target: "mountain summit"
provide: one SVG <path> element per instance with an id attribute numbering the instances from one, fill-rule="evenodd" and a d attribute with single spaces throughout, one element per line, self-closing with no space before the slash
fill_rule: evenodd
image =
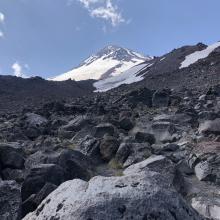
<path id="1" fill-rule="evenodd" d="M 138 53 L 128 49 L 116 46 L 107 46 L 101 50 L 97 53 L 91 56 L 83 62 L 77 67 L 52 79 L 52 80 L 57 81 L 61 81 L 71 79 L 78 81 L 82 80 L 93 79 L 97 80 L 104 79 L 120 74 L 134 66 L 139 64 L 145 61 L 153 59 L 149 56 L 144 56 Z"/>

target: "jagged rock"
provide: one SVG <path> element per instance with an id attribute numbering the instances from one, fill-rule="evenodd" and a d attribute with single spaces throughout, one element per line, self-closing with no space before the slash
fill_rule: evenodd
<path id="1" fill-rule="evenodd" d="M 24 170 L 15 169 L 7 168 L 3 170 L 2 173 L 2 178 L 5 180 L 14 180 L 19 183 L 23 182 L 25 178 L 25 174 Z"/>
<path id="2" fill-rule="evenodd" d="M 97 160 L 100 156 L 100 150 L 99 145 L 100 147 L 100 141 L 97 139 L 89 135 L 88 135 L 84 137 L 79 144 L 77 148 L 77 150 L 78 150 L 82 153 L 90 157 L 95 159 L 96 158 Z"/>
<path id="3" fill-rule="evenodd" d="M 152 148 L 154 149 L 154 153 L 160 155 L 158 154 L 163 155 L 167 155 L 171 154 L 179 149 L 179 145 L 174 143 L 166 143 L 168 144 L 153 145 Z"/>
<path id="4" fill-rule="evenodd" d="M 0 219 L 3 220 L 17 220 L 21 219 L 21 199 L 20 188 L 18 184 L 14 181 L 0 181 Z"/>
<path id="5" fill-rule="evenodd" d="M 153 144 L 155 143 L 155 138 L 153 134 L 142 132 L 141 133 L 140 131 L 135 134 L 135 139 L 138 143 L 142 143 L 147 142 L 152 145 Z"/>
<path id="6" fill-rule="evenodd" d="M 175 166 L 174 163 L 165 157 L 160 155 L 156 156 L 157 155 L 152 155 L 147 159 L 143 161 L 132 165 L 125 169 L 123 173 L 126 175 L 143 171 L 149 170 L 160 173 L 161 174 L 170 181 L 170 185 L 171 184 L 175 187 L 177 191 L 183 194 L 185 193 L 184 179 L 182 175 L 178 171 Z"/>
<path id="7" fill-rule="evenodd" d="M 43 164 L 35 167 L 31 169 L 30 173 L 27 176 L 25 180 L 22 185 L 21 192 L 23 201 L 27 199 L 30 195 L 38 193 L 44 186 L 47 182 L 57 185 L 59 185 L 65 181 L 66 180 L 67 180 L 65 172 L 63 168 L 57 165 L 53 164 Z"/>
<path id="8" fill-rule="evenodd" d="M 171 142 L 175 141 L 177 138 L 176 132 L 176 128 L 174 124 L 169 122 L 163 121 L 157 121 L 159 122 L 154 122 L 151 127 L 151 133 L 155 136 L 156 140 L 156 141 L 164 143 Z"/>
<path id="9" fill-rule="evenodd" d="M 89 180 L 94 174 L 94 165 L 91 159 L 85 155 L 78 151 L 70 150 L 64 150 L 60 152 L 60 153 L 57 157 L 54 163 L 58 164 L 60 166 L 65 170 L 66 176 L 68 180 L 71 179 L 80 178 L 78 179 Z"/>
<path id="10" fill-rule="evenodd" d="M 147 88 L 143 88 L 135 90 L 134 90 L 130 92 L 129 92 L 125 95 L 124 96 L 122 100 L 125 99 L 128 103 L 132 105 L 132 107 L 134 107 L 138 104 L 141 103 L 149 107 L 153 106 L 152 105 L 152 94 L 153 92 Z"/>
<path id="11" fill-rule="evenodd" d="M 191 204 L 194 209 L 199 213 L 205 217 L 209 219 L 218 220 L 220 220 L 220 196 L 218 195 L 212 195 L 212 197 L 211 198 L 205 197 L 197 197 L 193 198 Z"/>
<path id="12" fill-rule="evenodd" d="M 19 169 L 23 168 L 24 164 L 24 159 L 21 153 L 20 154 L 21 150 L 20 147 L 15 144 L 16 145 L 12 144 L 2 143 L 0 145 L 0 161 L 2 165 L 3 168 L 8 168 Z"/>
<path id="13" fill-rule="evenodd" d="M 120 128 L 121 128 L 128 131 L 132 129 L 134 126 L 134 124 L 130 118 L 124 117 L 119 120 L 119 124 Z"/>
<path id="14" fill-rule="evenodd" d="M 193 117 L 191 115 L 184 113 L 178 113 L 174 114 L 165 114 L 159 115 L 153 118 L 155 119 L 152 119 L 156 122 L 157 121 L 164 121 L 173 123 L 182 125 L 189 124 L 193 121 Z"/>
<path id="15" fill-rule="evenodd" d="M 101 141 L 100 148 L 101 158 L 102 156 L 103 160 L 107 161 L 111 160 L 114 156 L 118 149 L 120 144 L 118 140 L 117 139 L 117 138 L 110 136 L 105 136 L 103 140 Z"/>
<path id="16" fill-rule="evenodd" d="M 220 158 L 219 154 L 220 150 L 220 143 L 218 142 L 203 142 L 194 146 L 193 150 L 190 155 L 188 161 L 189 166 L 194 169 L 196 175 L 199 180 L 204 181 L 210 181 L 217 184 L 218 186 L 220 183 Z"/>
<path id="17" fill-rule="evenodd" d="M 179 161 L 179 162 L 176 166 L 177 170 L 178 170 L 183 174 L 188 175 L 192 175 L 194 173 L 193 169 L 191 169 L 188 165 L 186 160 L 183 160 Z"/>
<path id="18" fill-rule="evenodd" d="M 168 107 L 168 106 L 170 102 L 170 91 L 168 90 L 160 90 L 162 91 L 157 91 L 153 94 L 152 101 L 153 107 Z"/>
<path id="19" fill-rule="evenodd" d="M 123 167 L 127 167 L 133 164 L 141 161 L 151 156 L 151 149 L 148 143 L 122 143 L 119 147 L 115 157 L 115 161 L 121 166 Z"/>
<path id="20" fill-rule="evenodd" d="M 37 194 L 33 194 L 27 199 L 22 203 L 22 215 L 23 217 L 30 212 L 33 212 L 42 201 L 52 192 L 57 188 L 57 186 L 53 184 L 47 182 L 43 187 Z"/>
<path id="21" fill-rule="evenodd" d="M 209 120 L 201 123 L 199 127 L 199 131 L 200 133 L 209 134 L 220 134 L 220 118 L 216 118 L 215 120 Z"/>
<path id="22" fill-rule="evenodd" d="M 40 115 L 33 113 L 26 113 L 25 116 L 25 122 L 28 127 L 32 127 L 37 128 L 43 126 L 48 123 L 48 120 L 44 117 Z"/>
<path id="23" fill-rule="evenodd" d="M 35 139 L 36 138 L 45 132 L 46 127 L 48 123 L 48 120 L 42 116 L 34 113 L 26 113 L 24 117 L 24 132 L 27 137 L 31 139 Z"/>
<path id="24" fill-rule="evenodd" d="M 54 152 L 41 151 L 37 151 L 36 153 L 30 155 L 25 161 L 25 167 L 26 169 L 30 169 L 37 166 L 41 164 L 47 164 L 54 163 L 55 158 L 59 155 L 58 153 Z"/>
<path id="25" fill-rule="evenodd" d="M 203 157 L 203 161 L 202 161 L 197 164 L 196 165 L 194 169 L 195 169 L 195 173 L 198 179 L 202 181 L 210 181 L 215 183 L 220 184 L 220 156 L 216 155 L 212 156 L 208 156 L 205 161 Z"/>
<path id="26" fill-rule="evenodd" d="M 27 215 L 23 220 L 41 220 L 48 219 L 71 220 L 77 220 L 94 219 L 98 220 L 105 219 L 155 219 L 166 220 L 170 219 L 183 220 L 192 220 L 190 219 L 198 220 L 202 219 L 177 193 L 166 179 L 157 173 L 149 171 L 126 175 L 121 177 L 103 177 L 99 176 L 95 177 L 88 182 L 80 180 L 73 180 L 64 183 L 48 196 L 38 207 L 36 211 Z"/>
<path id="27" fill-rule="evenodd" d="M 115 128 L 112 124 L 108 123 L 105 123 L 97 125 L 94 129 L 94 137 L 101 138 L 105 137 L 103 136 L 105 135 L 114 136 L 115 132 Z"/>
<path id="28" fill-rule="evenodd" d="M 89 124 L 90 122 L 89 118 L 82 116 L 78 116 L 76 117 L 72 120 L 68 122 L 68 124 L 61 127 L 61 129 L 65 131 L 69 131 L 76 132 L 80 130 Z"/>

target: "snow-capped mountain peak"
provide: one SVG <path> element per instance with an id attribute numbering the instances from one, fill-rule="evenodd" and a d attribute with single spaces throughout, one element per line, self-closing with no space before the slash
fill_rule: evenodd
<path id="1" fill-rule="evenodd" d="M 104 48 L 97 53 L 91 56 L 84 61 L 77 67 L 52 79 L 56 81 L 61 81 L 71 79 L 78 81 L 83 80 L 92 79 L 99 80 L 118 75 L 131 68 L 132 67 L 141 63 L 153 59 L 149 56 L 144 56 L 138 53 L 128 49 L 116 46 L 111 45 Z"/>

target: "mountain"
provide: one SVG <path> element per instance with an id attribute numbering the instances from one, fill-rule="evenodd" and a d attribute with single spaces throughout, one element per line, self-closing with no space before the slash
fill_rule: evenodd
<path id="1" fill-rule="evenodd" d="M 149 56 L 144 56 L 131 50 L 124 48 L 116 46 L 108 46 L 101 50 L 97 53 L 91 56 L 83 62 L 77 67 L 65 73 L 55 77 L 51 80 L 58 81 L 62 81 L 70 79 L 78 81 L 82 80 L 93 79 L 98 80 L 102 79 L 106 79 L 112 76 L 118 75 L 134 66 L 143 62 L 147 60 L 151 60 L 153 58 Z"/>
<path id="2" fill-rule="evenodd" d="M 219 201 L 220 179 L 220 42 L 208 46 L 201 43 L 176 49 L 162 56 L 147 60 L 118 75 L 105 77 L 98 80 L 82 80 L 49 81 L 38 77 L 26 79 L 9 76 L 0 76 L 0 202 L 0 220 L 9 217 L 16 220 L 71 219 L 75 220 L 96 219 L 119 219 L 196 220 L 211 219 L 220 220 L 220 205 Z M 87 60 L 83 65 L 92 64 L 95 60 Z"/>
<path id="3" fill-rule="evenodd" d="M 119 75 L 110 77 L 106 79 L 102 79 L 98 81 L 93 84 L 96 89 L 96 92 L 104 92 L 120 86 L 126 83 L 129 90 L 131 86 L 132 87 L 136 88 L 137 86 L 142 87 L 146 87 L 154 89 L 165 87 L 178 88 L 189 87 L 200 87 L 205 83 L 209 86 L 215 84 L 219 82 L 219 70 L 220 72 L 219 60 L 220 56 L 219 52 L 220 48 L 220 42 L 217 42 L 208 46 L 199 42 L 197 45 L 189 46 L 184 46 L 180 48 L 172 50 L 171 52 L 159 57 L 154 57 L 154 59 L 149 60 L 135 66 Z"/>

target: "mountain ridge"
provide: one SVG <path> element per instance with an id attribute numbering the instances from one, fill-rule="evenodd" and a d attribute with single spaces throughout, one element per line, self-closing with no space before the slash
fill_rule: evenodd
<path id="1" fill-rule="evenodd" d="M 71 79 L 78 81 L 83 80 L 93 79 L 97 80 L 101 79 L 105 79 L 112 76 L 117 75 L 125 71 L 134 66 L 147 60 L 151 60 L 153 57 L 142 55 L 132 50 L 118 46 L 110 45 L 105 47 L 96 53 L 92 55 L 83 61 L 80 65 L 65 73 L 59 75 L 50 79 L 56 81 L 61 81 Z"/>

